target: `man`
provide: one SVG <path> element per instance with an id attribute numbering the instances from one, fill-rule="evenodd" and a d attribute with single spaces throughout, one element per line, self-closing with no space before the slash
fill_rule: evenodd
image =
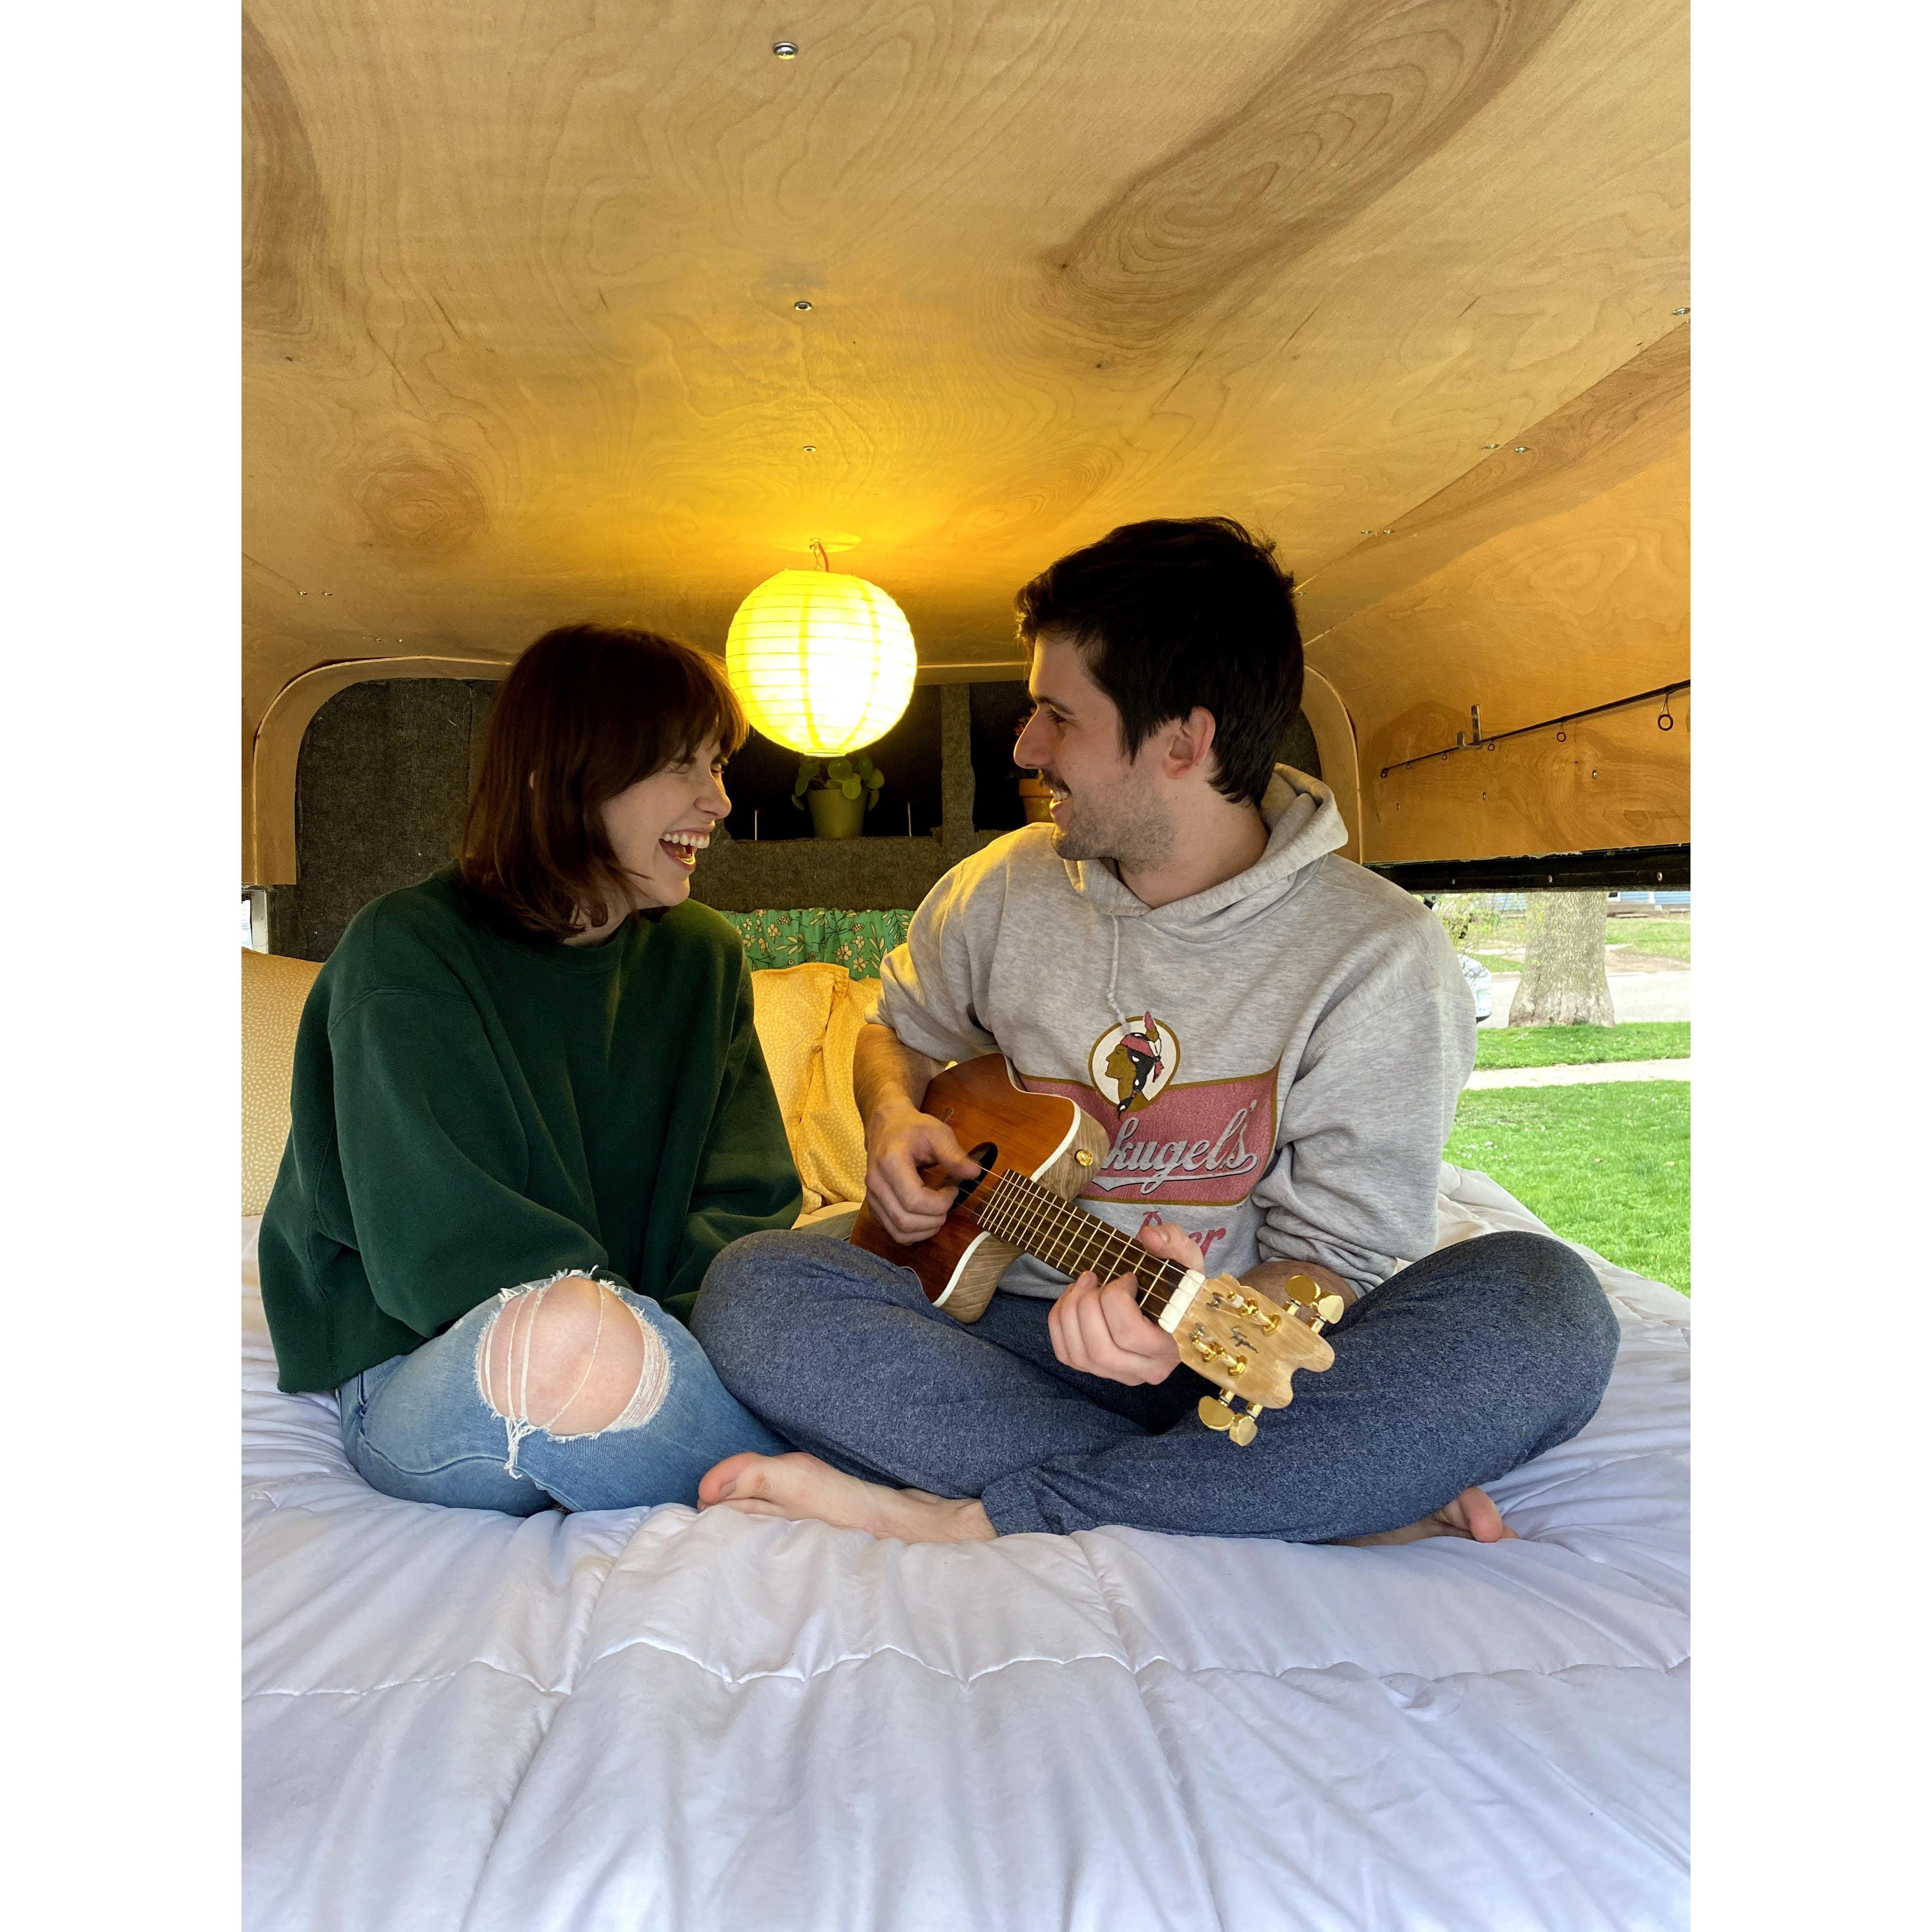
<path id="1" fill-rule="evenodd" d="M 733 1456 L 703 1478 L 700 1504 L 844 1524 L 914 1541 L 1122 1525 L 1172 1532 L 1327 1540 L 1447 1531 L 1491 1541 L 1508 1534 L 1481 1486 L 1576 1432 L 1597 1408 L 1616 1354 L 1617 1325 L 1593 1275 L 1571 1250 L 1538 1235 L 1492 1234 L 1433 1253 L 1439 1154 L 1474 1056 L 1474 1010 L 1450 944 L 1425 908 L 1336 852 L 1347 835 L 1330 792 L 1272 759 L 1299 706 L 1303 664 L 1291 590 L 1267 546 L 1222 518 L 1127 526 L 1051 566 L 1016 599 L 1035 709 L 1014 750 L 1051 788 L 1052 821 L 1002 838 L 942 879 L 886 964 L 877 1020 L 861 1036 L 854 1081 L 868 1141 L 867 1202 L 890 1237 L 910 1244 L 937 1231 L 954 1196 L 922 1184 L 920 1166 L 976 1173 L 950 1129 L 920 1109 L 927 1082 L 945 1062 L 1003 1052 L 1025 1086 L 1075 1097 L 1112 1137 L 1081 1203 L 1166 1260 L 1232 1274 L 1277 1300 L 1294 1273 L 1344 1299 L 1329 1370 L 1298 1378 L 1294 1400 L 1242 1448 L 1196 1415 L 1208 1385 L 1137 1305 L 1130 1277 L 1072 1282 L 1022 1257 L 971 1328 L 928 1304 L 911 1270 L 820 1234 L 758 1234 L 724 1250 L 708 1273 L 692 1323 L 722 1380 L 742 1402 L 808 1454 Z"/>

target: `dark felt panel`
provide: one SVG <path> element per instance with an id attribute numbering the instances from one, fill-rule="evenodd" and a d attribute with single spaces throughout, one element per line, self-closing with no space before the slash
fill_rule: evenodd
<path id="1" fill-rule="evenodd" d="M 296 803 L 298 884 L 269 892 L 268 942 L 272 952 L 324 960 L 358 909 L 379 894 L 416 882 L 455 856 L 465 802 L 478 770 L 494 681 L 397 678 L 357 683 L 332 698 L 311 722 L 298 758 Z M 905 837 L 904 809 L 890 817 L 882 804 L 859 839 L 735 839 L 723 830 L 699 864 L 692 895 L 703 902 L 735 912 L 817 905 L 861 910 L 915 907 L 948 867 L 1018 821 L 1016 796 L 1008 801 L 1012 722 L 1025 704 L 1023 684 L 923 687 L 899 752 L 901 766 L 916 765 L 937 724 L 940 820 L 930 835 Z M 1306 719 L 1298 716 L 1279 754 L 1283 761 L 1318 776 L 1318 760 Z"/>

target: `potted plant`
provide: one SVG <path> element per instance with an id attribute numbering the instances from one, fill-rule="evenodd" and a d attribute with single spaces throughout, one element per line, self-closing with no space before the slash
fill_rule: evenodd
<path id="1" fill-rule="evenodd" d="M 816 838 L 845 838 L 860 835 L 864 814 L 876 802 L 884 783 L 884 775 L 868 755 L 861 754 L 829 760 L 806 758 L 801 761 L 791 800 L 794 806 L 810 810 Z"/>
<path id="2" fill-rule="evenodd" d="M 1037 770 L 1025 770 L 1016 781 L 1024 824 L 1051 823 L 1052 793 Z M 1013 722 L 1016 746 L 1034 714 L 1031 708 L 1022 711 Z"/>
<path id="3" fill-rule="evenodd" d="M 1052 797 L 1051 790 L 1036 772 L 1028 772 L 1018 779 L 1018 790 L 1021 799 L 1024 820 L 1028 824 L 1052 823 L 1051 811 Z"/>

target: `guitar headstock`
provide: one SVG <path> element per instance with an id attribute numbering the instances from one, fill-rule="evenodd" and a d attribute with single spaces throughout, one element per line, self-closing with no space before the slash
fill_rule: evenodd
<path id="1" fill-rule="evenodd" d="M 1298 1370 L 1318 1372 L 1333 1365 L 1334 1352 L 1320 1331 L 1343 1311 L 1339 1297 L 1326 1296 L 1308 1276 L 1294 1276 L 1287 1286 L 1292 1300 L 1286 1306 L 1274 1301 L 1226 1274 L 1205 1280 L 1187 1304 L 1174 1330 L 1183 1362 L 1221 1388 L 1221 1396 L 1202 1398 L 1198 1412 L 1208 1426 L 1228 1432 L 1238 1444 L 1252 1441 L 1261 1410 L 1286 1406 L 1293 1399 L 1292 1378 Z M 1229 1406 L 1229 1397 L 1240 1397 L 1249 1405 L 1247 1414 L 1240 1415 Z"/>

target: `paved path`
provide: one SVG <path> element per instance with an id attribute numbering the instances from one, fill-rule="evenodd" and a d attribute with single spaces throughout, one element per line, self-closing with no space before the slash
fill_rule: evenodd
<path id="1" fill-rule="evenodd" d="M 1691 1018 L 1691 972 L 1688 966 L 1682 970 L 1628 974 L 1610 973 L 1607 976 L 1615 1017 L 1619 1022 L 1689 1021 Z M 1521 976 L 1498 974 L 1492 976 L 1491 989 L 1492 1018 L 1480 1023 L 1485 1028 L 1499 1029 L 1506 1024 L 1510 1005 Z"/>
<path id="2" fill-rule="evenodd" d="M 1552 1086 L 1617 1082 L 1668 1080 L 1690 1081 L 1692 1061 L 1688 1057 L 1678 1059 L 1550 1066 L 1484 1070 L 1473 1072 L 1467 1084 L 1469 1089 Z"/>

